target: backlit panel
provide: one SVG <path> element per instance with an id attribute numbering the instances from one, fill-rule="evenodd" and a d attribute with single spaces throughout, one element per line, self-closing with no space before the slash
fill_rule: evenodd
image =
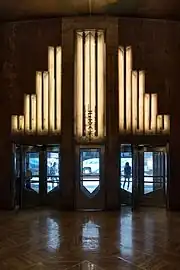
<path id="1" fill-rule="evenodd" d="M 60 46 L 55 48 L 53 47 L 48 47 L 48 71 L 40 72 L 36 72 L 36 94 L 26 94 L 24 98 L 24 115 L 13 115 L 11 119 L 11 127 L 13 135 L 14 133 L 36 134 L 40 135 L 47 134 L 59 134 L 61 131 L 61 105 L 62 71 L 62 51 Z"/>
<path id="2" fill-rule="evenodd" d="M 169 134 L 170 130 L 170 119 L 169 115 L 158 115 L 158 99 L 157 94 L 149 94 L 145 93 L 145 74 L 144 70 L 136 71 L 132 69 L 132 50 L 130 46 L 125 48 L 121 46 L 118 49 L 118 72 L 119 112 L 119 133 L 146 134 Z"/>
<path id="3" fill-rule="evenodd" d="M 76 138 L 82 140 L 94 140 L 99 139 L 104 137 L 105 133 L 105 120 L 104 101 L 105 85 L 104 81 L 105 67 L 105 47 L 104 32 L 100 30 L 87 30 L 85 31 L 77 31 L 76 34 L 75 66 L 75 132 Z"/>

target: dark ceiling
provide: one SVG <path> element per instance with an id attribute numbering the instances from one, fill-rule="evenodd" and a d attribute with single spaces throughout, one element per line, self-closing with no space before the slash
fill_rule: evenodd
<path id="1" fill-rule="evenodd" d="M 112 16 L 142 17 L 149 18 L 165 19 L 176 20 L 180 20 L 180 0 L 0 0 L 0 21 L 13 20 L 20 20 L 36 18 L 45 17 L 69 16 L 82 15 L 104 14 Z"/>

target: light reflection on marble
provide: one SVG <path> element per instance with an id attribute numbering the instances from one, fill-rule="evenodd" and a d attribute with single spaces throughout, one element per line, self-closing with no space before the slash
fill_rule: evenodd
<path id="1" fill-rule="evenodd" d="M 132 238 L 133 237 L 132 230 L 132 214 L 128 214 L 130 213 L 127 214 L 123 216 L 120 216 L 120 230 L 119 228 L 120 236 L 120 251 L 122 255 L 127 256 L 132 256 L 133 248 L 132 250 L 133 245 Z"/>
<path id="2" fill-rule="evenodd" d="M 84 261 L 80 263 L 75 265 L 70 268 L 65 269 L 67 270 L 71 270 L 69 269 L 75 270 L 79 270 L 77 269 L 82 270 L 103 270 L 103 268 L 101 268 L 94 264 L 88 261 Z"/>
<path id="3" fill-rule="evenodd" d="M 85 251 L 89 251 L 96 250 L 96 252 L 99 248 L 99 226 L 92 221 L 90 219 L 87 223 L 83 224 L 82 229 L 82 242 L 83 250 Z"/>
<path id="4" fill-rule="evenodd" d="M 47 228 L 47 248 L 54 249 L 56 250 L 60 248 L 60 237 L 61 233 L 60 232 L 60 225 L 54 220 L 56 219 L 51 218 L 47 218 L 46 222 Z"/>

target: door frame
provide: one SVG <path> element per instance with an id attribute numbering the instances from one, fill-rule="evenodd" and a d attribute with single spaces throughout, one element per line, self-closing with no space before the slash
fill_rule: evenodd
<path id="1" fill-rule="evenodd" d="M 78 211 L 100 211 L 105 209 L 105 186 L 104 167 L 105 151 L 105 147 L 104 145 L 90 144 L 86 145 L 86 144 L 75 145 L 75 168 L 76 174 L 75 180 L 74 201 L 75 209 Z M 99 149 L 100 156 L 99 179 L 99 188 L 98 192 L 95 193 L 94 196 L 89 196 L 81 189 L 81 185 L 80 164 L 80 150 L 82 149 L 86 150 L 91 149 Z M 83 201 L 85 201 L 88 200 L 92 203 L 84 203 L 89 207 L 78 207 L 83 204 Z"/>
<path id="2" fill-rule="evenodd" d="M 53 200 L 53 196 L 55 195 L 57 199 L 57 204 L 59 204 L 60 199 L 60 195 L 61 171 L 61 164 L 59 163 L 59 186 L 58 190 L 56 190 L 55 194 L 52 194 L 53 190 L 49 192 L 47 192 L 47 152 L 51 152 L 51 151 L 47 149 L 54 146 L 58 146 L 59 150 L 59 162 L 60 160 L 61 152 L 60 144 L 43 145 L 39 145 L 33 144 L 32 145 L 26 144 L 15 144 L 15 146 L 18 146 L 20 150 L 20 155 L 19 160 L 20 158 L 20 165 L 19 163 L 20 169 L 20 177 L 21 181 L 20 186 L 20 199 L 21 197 L 20 204 L 20 208 L 28 208 L 38 206 L 46 206 L 44 205 L 50 206 L 52 200 L 54 205 L 55 200 Z M 34 147 L 37 151 L 33 151 L 31 153 L 35 152 L 39 153 L 39 185 L 39 193 L 31 191 L 26 190 L 25 187 L 25 165 L 26 167 L 25 161 L 26 153 L 31 152 L 31 151 L 28 151 L 27 152 L 25 148 L 29 147 L 30 146 Z M 33 200 L 33 196 L 37 197 L 37 201 L 31 204 L 31 200 Z M 26 202 L 26 197 L 25 194 L 30 196 L 30 197 Z M 54 151 L 54 152 L 58 152 L 58 151 Z"/>
<path id="3" fill-rule="evenodd" d="M 153 145 L 147 144 L 149 145 L 136 145 L 137 153 L 138 157 L 138 161 L 139 165 L 138 164 L 137 183 L 138 187 L 137 198 L 137 206 L 143 206 L 156 207 L 153 203 L 152 206 L 150 203 L 146 205 L 146 204 L 141 203 L 141 200 L 146 197 L 148 197 L 148 195 L 144 194 L 144 153 L 147 152 L 155 152 L 155 153 L 159 152 L 163 153 L 163 189 L 164 203 L 164 207 L 168 208 L 167 207 L 168 197 L 169 169 L 169 163 L 168 144 L 164 145 L 160 145 L 152 144 Z M 165 168 L 165 164 L 166 162 L 166 167 L 168 168 Z M 161 206 L 159 205 L 156 206 L 159 207 Z M 153 191 L 152 193 L 155 192 L 157 191 Z M 167 188 L 164 187 L 166 186 Z M 141 150 L 140 148 L 141 146 Z M 141 169 L 142 167 L 142 171 Z"/>

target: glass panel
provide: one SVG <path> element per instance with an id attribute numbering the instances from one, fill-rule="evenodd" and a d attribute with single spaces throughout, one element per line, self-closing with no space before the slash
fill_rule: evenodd
<path id="1" fill-rule="evenodd" d="M 57 147 L 53 149 L 52 150 L 47 152 L 47 192 L 49 192 L 53 190 L 54 189 L 59 187 L 59 173 L 60 169 L 59 154 L 58 148 Z"/>
<path id="2" fill-rule="evenodd" d="M 38 193 L 39 193 L 39 153 L 37 152 L 27 152 L 25 156 L 25 188 L 28 189 L 32 189 Z"/>
<path id="3" fill-rule="evenodd" d="M 120 162 L 120 178 L 121 188 L 131 193 L 132 193 L 132 152 L 131 145 L 121 145 Z"/>
<path id="4" fill-rule="evenodd" d="M 87 192 L 91 194 L 96 191 L 99 186 L 100 180 L 100 149 L 81 149 L 80 152 L 80 178 L 81 186 L 85 188 Z"/>
<path id="5" fill-rule="evenodd" d="M 144 194 L 146 194 L 154 191 L 158 189 L 163 188 L 164 182 L 164 156 L 163 152 L 145 152 L 144 155 Z"/>

